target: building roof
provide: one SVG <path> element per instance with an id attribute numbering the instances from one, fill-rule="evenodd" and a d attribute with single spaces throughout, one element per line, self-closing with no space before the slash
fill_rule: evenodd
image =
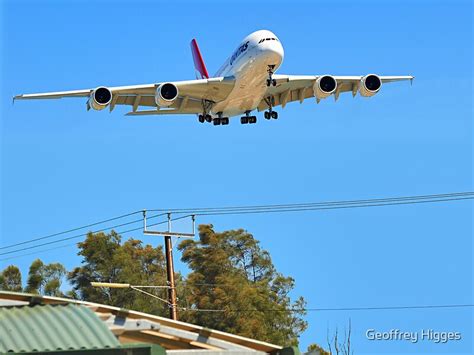
<path id="1" fill-rule="evenodd" d="M 281 346 L 276 345 L 215 330 L 196 325 L 140 312 L 128 310 L 106 305 L 63 298 L 35 295 L 20 293 L 0 291 L 0 305 L 30 305 L 34 304 L 47 305 L 79 305 L 90 310 L 97 317 L 116 335 L 121 344 L 133 343 L 137 342 L 160 345 L 169 350 L 208 350 L 219 351 L 274 353 L 283 350 Z M 78 332 L 71 329 L 73 334 Z"/>
<path id="2" fill-rule="evenodd" d="M 53 305 L 20 306 L 10 307 L 0 307 L 0 352 L 40 352 L 66 350 L 103 349 L 120 347 L 120 343 L 110 330 L 90 308 L 73 304 Z"/>

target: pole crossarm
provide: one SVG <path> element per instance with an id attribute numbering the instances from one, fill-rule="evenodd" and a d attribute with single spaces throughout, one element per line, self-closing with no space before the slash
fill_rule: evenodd
<path id="1" fill-rule="evenodd" d="M 144 233 L 146 235 L 153 235 L 170 236 L 184 238 L 194 238 L 195 234 L 193 233 L 181 233 L 177 232 L 161 231 L 155 231 L 145 230 Z"/>
<path id="2" fill-rule="evenodd" d="M 169 236 L 181 238 L 195 238 L 195 215 L 184 216 L 176 219 L 181 219 L 190 217 L 192 220 L 192 233 L 178 232 L 171 232 L 171 223 L 172 219 L 171 216 L 171 212 L 166 213 L 167 215 L 168 231 L 159 231 L 149 230 L 147 226 L 147 210 L 142 210 L 143 218 L 143 235 L 150 235 L 165 236 L 163 237 Z"/>

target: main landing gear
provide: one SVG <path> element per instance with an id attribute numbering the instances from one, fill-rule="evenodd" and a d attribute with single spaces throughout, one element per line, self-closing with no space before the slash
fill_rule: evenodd
<path id="1" fill-rule="evenodd" d="M 269 110 L 264 112 L 264 115 L 265 119 L 272 119 L 270 118 L 277 119 L 278 117 L 278 112 L 274 111 L 270 109 Z"/>
<path id="2" fill-rule="evenodd" d="M 222 112 L 219 112 L 217 117 L 213 119 L 213 124 L 216 125 L 228 125 L 229 123 L 229 117 L 222 117 Z"/>
<path id="3" fill-rule="evenodd" d="M 273 68 L 274 70 L 275 65 L 269 65 L 268 68 L 267 73 L 268 71 L 268 79 L 266 81 L 267 87 L 274 86 L 276 86 L 276 80 L 272 78 L 273 72 Z"/>
<path id="4" fill-rule="evenodd" d="M 264 115 L 265 119 L 272 119 L 270 118 L 277 119 L 278 117 L 278 113 L 275 111 L 273 111 L 274 99 L 274 97 L 273 96 L 269 96 L 264 99 L 266 103 L 268 106 L 268 110 L 264 112 Z"/>
<path id="5" fill-rule="evenodd" d="M 215 125 L 228 125 L 229 123 L 229 117 L 222 117 L 222 113 L 218 113 L 218 117 L 212 118 L 212 116 L 208 114 L 202 114 L 198 116 L 198 119 L 200 123 L 202 123 L 206 122 L 211 123 L 211 122 Z"/>
<path id="6" fill-rule="evenodd" d="M 212 116 L 208 114 L 204 114 L 206 115 L 199 115 L 198 119 L 200 123 L 209 122 L 209 123 L 212 122 Z"/>
<path id="7" fill-rule="evenodd" d="M 241 124 L 254 124 L 258 121 L 257 120 L 256 116 L 250 116 L 250 111 L 247 111 L 245 116 L 242 116 L 241 119 Z"/>

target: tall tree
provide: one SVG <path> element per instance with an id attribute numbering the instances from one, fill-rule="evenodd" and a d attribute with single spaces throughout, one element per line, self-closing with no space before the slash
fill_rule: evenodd
<path id="1" fill-rule="evenodd" d="M 307 324 L 303 319 L 306 302 L 301 296 L 293 302 L 288 294 L 294 287 L 294 280 L 290 277 L 286 277 L 276 270 L 267 251 L 261 249 L 257 240 L 245 230 L 231 230 L 220 233 L 215 232 L 212 225 L 199 225 L 199 241 L 187 240 L 180 243 L 178 247 L 182 252 L 182 261 L 186 262 L 192 271 L 188 276 L 182 304 L 189 309 L 181 315 L 181 319 L 209 327 L 283 345 L 296 345 L 300 334 L 306 329 Z M 198 311 L 206 309 L 219 310 L 218 312 Z"/>
<path id="2" fill-rule="evenodd" d="M 11 291 L 20 292 L 22 291 L 22 282 L 21 273 L 18 267 L 14 265 L 8 265 L 0 274 L 0 289 L 7 291 Z"/>
<path id="3" fill-rule="evenodd" d="M 113 231 L 109 234 L 101 233 L 89 233 L 85 241 L 78 244 L 80 250 L 78 254 L 83 257 L 82 265 L 73 269 L 67 277 L 73 286 L 73 290 L 71 294 L 80 299 L 101 303 L 162 315 L 168 315 L 168 306 L 164 303 L 130 289 L 98 288 L 91 287 L 91 282 L 126 283 L 133 285 L 166 285 L 166 276 L 163 251 L 161 246 L 155 248 L 150 245 L 143 245 L 141 241 L 134 239 L 129 239 L 123 243 L 120 235 Z M 166 299 L 165 293 L 158 295 Z"/>
<path id="4" fill-rule="evenodd" d="M 27 284 L 24 292 L 40 294 L 51 296 L 64 296 L 60 289 L 63 279 L 67 273 L 65 267 L 59 263 L 44 264 L 40 259 L 35 259 L 30 266 L 27 283 Z"/>

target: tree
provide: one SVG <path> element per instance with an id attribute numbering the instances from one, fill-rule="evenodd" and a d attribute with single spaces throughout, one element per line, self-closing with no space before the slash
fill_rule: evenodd
<path id="1" fill-rule="evenodd" d="M 317 353 L 320 355 L 331 355 L 330 352 L 327 351 L 323 348 L 317 344 L 315 343 L 311 344 L 307 347 L 307 352 L 312 352 Z"/>
<path id="2" fill-rule="evenodd" d="M 30 266 L 27 283 L 25 290 L 25 292 L 59 297 L 64 296 L 60 289 L 63 279 L 67 273 L 65 267 L 59 263 L 44 264 L 40 259 L 35 259 Z"/>
<path id="3" fill-rule="evenodd" d="M 302 296 L 292 302 L 288 293 L 294 288 L 294 280 L 277 272 L 267 251 L 261 249 L 257 240 L 243 229 L 231 230 L 220 233 L 215 232 L 212 225 L 199 225 L 199 241 L 185 240 L 179 244 L 178 249 L 182 251 L 182 261 L 186 262 L 192 271 L 188 276 L 183 292 L 184 305 L 188 310 L 181 313 L 181 319 L 216 329 L 283 345 L 297 345 L 299 335 L 306 329 L 307 324 L 302 318 L 305 314 L 304 308 L 306 303 Z M 198 311 L 207 309 L 219 311 L 217 312 Z"/>
<path id="4" fill-rule="evenodd" d="M 91 286 L 90 282 L 127 283 L 133 285 L 166 285 L 166 276 L 163 251 L 161 246 L 154 248 L 150 245 L 143 245 L 141 241 L 134 239 L 129 239 L 123 243 L 120 235 L 113 231 L 108 234 L 102 233 L 89 233 L 85 241 L 78 244 L 80 250 L 78 254 L 83 257 L 82 265 L 73 269 L 69 274 L 68 278 L 74 288 L 70 294 L 80 299 L 84 300 L 112 305 L 165 316 L 169 309 L 166 303 L 152 299 L 148 296 L 131 289 L 95 288 Z M 159 296 L 166 298 L 164 293 Z"/>
<path id="5" fill-rule="evenodd" d="M 329 337 L 329 328 L 327 334 L 327 342 L 329 349 L 329 354 L 333 354 L 332 346 L 334 346 L 334 354 L 337 355 L 341 354 L 344 355 L 352 355 L 354 352 L 351 346 L 351 331 L 352 333 L 351 319 L 349 319 L 348 326 L 348 330 L 344 329 L 344 336 L 342 342 L 340 341 L 339 336 L 338 328 L 336 327 L 334 334 L 331 340 Z"/>
<path id="6" fill-rule="evenodd" d="M 9 265 L 4 269 L 0 275 L 0 289 L 7 291 L 22 292 L 22 282 L 21 273 L 18 267 L 13 265 Z"/>

